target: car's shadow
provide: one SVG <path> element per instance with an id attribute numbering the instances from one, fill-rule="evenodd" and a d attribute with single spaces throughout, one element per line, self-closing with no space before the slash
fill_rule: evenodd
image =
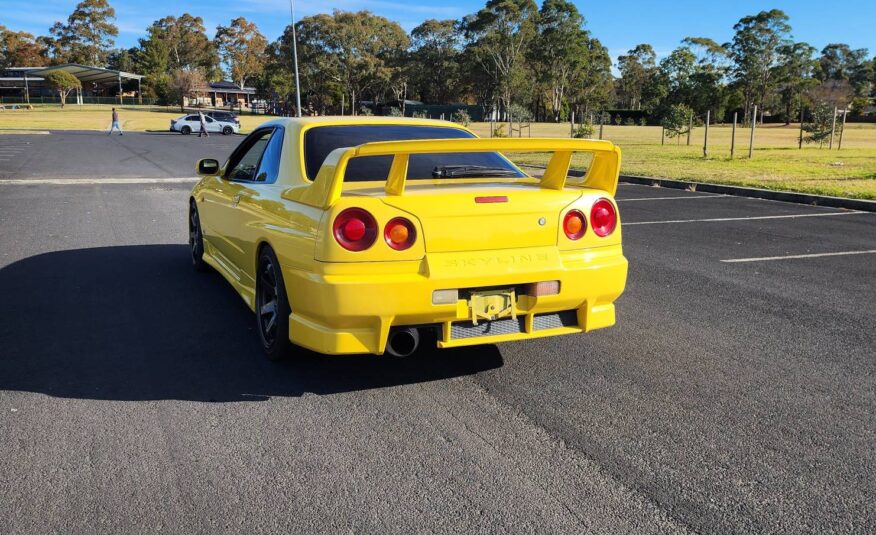
<path id="1" fill-rule="evenodd" d="M 305 392 L 328 394 L 450 378 L 500 367 L 504 363 L 496 346 L 481 346 L 458 350 L 430 351 L 404 359 L 365 355 L 327 357 L 304 351 L 301 358 L 273 364 L 262 355 L 254 328 L 254 316 L 219 274 L 192 272 L 186 245 L 150 245 L 84 249 L 54 252 L 25 259 L 0 269 L 0 390 L 31 391 L 60 397 L 121 400 L 175 399 L 205 401 L 264 400 L 271 396 L 297 396 Z"/>

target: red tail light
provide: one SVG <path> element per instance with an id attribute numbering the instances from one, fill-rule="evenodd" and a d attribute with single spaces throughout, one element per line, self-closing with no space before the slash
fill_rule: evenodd
<path id="1" fill-rule="evenodd" d="M 333 222 L 333 233 L 336 240 L 341 246 L 350 251 L 361 251 L 367 249 L 375 242 L 378 229 L 376 221 L 370 213 L 360 208 L 348 208 L 340 213 Z"/>
<path id="2" fill-rule="evenodd" d="M 601 237 L 605 237 L 611 234 L 615 229 L 617 222 L 617 215 L 615 207 L 609 200 L 603 198 L 596 201 L 592 207 L 590 221 L 594 232 Z"/>
<path id="3" fill-rule="evenodd" d="M 564 215 L 563 225 L 563 229 L 566 236 L 571 240 L 578 240 L 586 233 L 587 223 L 585 217 L 579 210 L 571 210 Z"/>
<path id="4" fill-rule="evenodd" d="M 403 250 L 412 246 L 416 238 L 416 230 L 413 224 L 408 220 L 400 216 L 389 221 L 384 228 L 384 237 L 386 242 L 392 249 L 399 250 Z"/>

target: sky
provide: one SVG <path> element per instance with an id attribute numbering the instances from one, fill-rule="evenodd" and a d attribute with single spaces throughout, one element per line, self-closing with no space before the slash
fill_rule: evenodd
<path id="1" fill-rule="evenodd" d="M 720 43 L 730 41 L 733 33 L 732 27 L 741 17 L 774 8 L 782 9 L 789 15 L 794 40 L 807 42 L 819 49 L 830 43 L 843 42 L 854 48 L 869 48 L 871 56 L 876 53 L 876 0 L 843 0 L 836 3 L 811 0 L 782 1 L 724 0 L 674 0 L 667 2 L 632 0 L 591 1 L 573 0 L 586 19 L 586 28 L 607 47 L 613 59 L 640 43 L 651 43 L 660 58 L 666 56 L 686 36 L 709 37 Z M 256 23 L 269 40 L 277 39 L 290 20 L 290 0 L 159 0 L 109 0 L 116 11 L 119 34 L 115 46 L 133 47 L 152 22 L 167 15 L 181 15 L 184 11 L 203 18 L 210 38 L 219 24 L 228 24 L 234 17 L 243 16 Z M 296 18 L 337 9 L 352 11 L 366 9 L 395 21 L 409 31 L 427 18 L 460 18 L 481 8 L 485 0 L 454 0 L 407 2 L 400 0 L 295 0 Z M 79 0 L 0 0 L 0 23 L 11 29 L 44 35 L 55 21 L 64 21 Z"/>

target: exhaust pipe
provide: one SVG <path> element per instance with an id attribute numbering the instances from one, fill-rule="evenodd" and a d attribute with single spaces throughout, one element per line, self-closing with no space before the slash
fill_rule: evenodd
<path id="1" fill-rule="evenodd" d="M 420 338 L 418 329 L 404 327 L 406 328 L 397 328 L 390 331 L 386 347 L 386 352 L 395 357 L 405 357 L 409 356 L 415 352 L 419 344 Z"/>

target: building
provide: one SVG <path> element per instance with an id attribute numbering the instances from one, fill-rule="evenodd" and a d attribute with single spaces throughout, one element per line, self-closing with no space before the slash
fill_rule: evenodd
<path id="1" fill-rule="evenodd" d="M 210 82 L 207 87 L 196 90 L 196 96 L 192 98 L 185 98 L 185 105 L 192 106 L 223 107 L 228 106 L 238 108 L 246 108 L 251 107 L 255 89 L 248 87 L 242 87 L 230 81 L 219 81 L 215 82 Z"/>
<path id="2" fill-rule="evenodd" d="M 58 95 L 45 83 L 44 75 L 56 71 L 66 71 L 81 81 L 82 89 L 71 94 L 68 98 L 76 103 L 121 101 L 122 97 L 138 102 L 142 102 L 140 87 L 143 76 L 126 72 L 69 63 L 44 67 L 16 67 L 0 70 L 0 98 L 8 102 L 30 102 L 36 99 L 50 101 Z"/>

